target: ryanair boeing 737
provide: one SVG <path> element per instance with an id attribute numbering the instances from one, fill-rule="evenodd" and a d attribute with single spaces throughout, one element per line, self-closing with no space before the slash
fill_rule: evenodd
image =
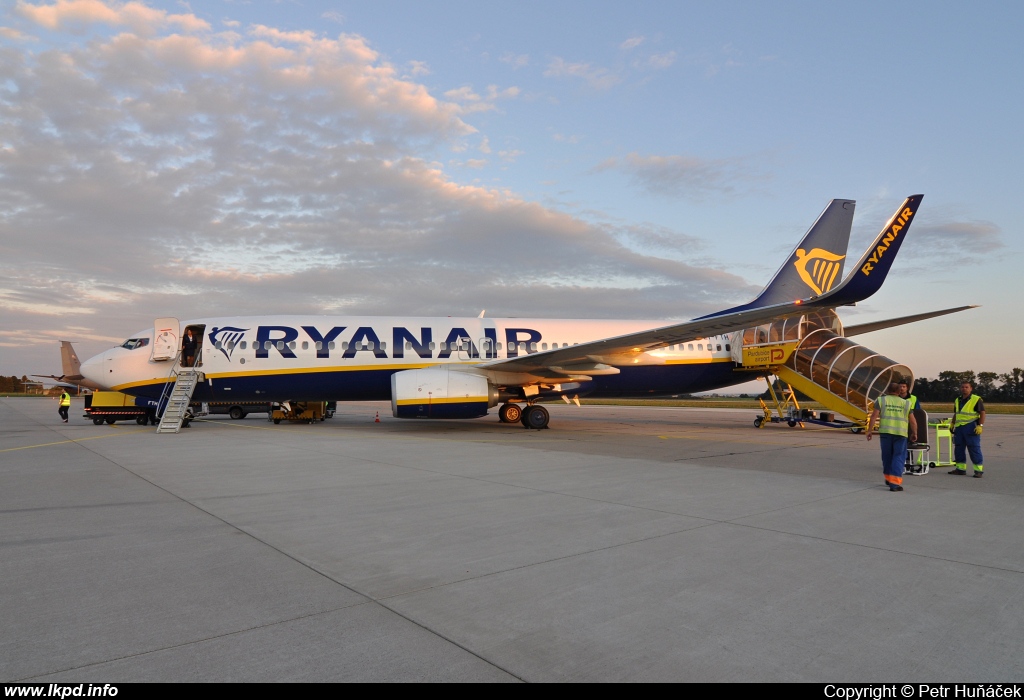
<path id="1" fill-rule="evenodd" d="M 390 400 L 395 418 L 475 418 L 500 404 L 499 419 L 538 429 L 548 426 L 549 413 L 539 402 L 579 397 L 651 397 L 718 389 L 751 380 L 751 374 L 738 371 L 746 357 L 765 351 L 765 366 L 787 363 L 817 386 L 861 404 L 882 394 L 889 378 L 908 375 L 910 370 L 848 340 L 848 336 L 961 310 L 951 309 L 843 329 L 833 310 L 868 298 L 880 288 L 917 213 L 923 195 L 907 197 L 845 280 L 842 275 L 854 209 L 852 200 L 832 200 L 764 290 L 750 303 L 684 322 L 484 318 L 440 318 L 300 316 L 221 317 L 186 321 L 168 318 L 81 365 L 81 374 L 94 383 L 129 394 L 165 402 L 176 382 L 191 402 L 227 402 Z M 200 343 L 194 367 L 182 367 L 182 337 L 189 328 Z"/>

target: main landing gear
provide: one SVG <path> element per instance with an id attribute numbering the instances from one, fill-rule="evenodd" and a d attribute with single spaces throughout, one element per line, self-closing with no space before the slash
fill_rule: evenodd
<path id="1" fill-rule="evenodd" d="M 519 422 L 522 416 L 523 412 L 519 405 L 512 403 L 506 403 L 501 406 L 498 413 L 500 421 L 504 423 L 514 423 Z"/>
<path id="2" fill-rule="evenodd" d="M 521 422 L 525 428 L 538 430 L 548 428 L 550 416 L 546 408 L 538 405 L 530 405 L 522 406 L 512 403 L 505 403 L 499 410 L 499 420 L 504 423 L 510 423 Z"/>

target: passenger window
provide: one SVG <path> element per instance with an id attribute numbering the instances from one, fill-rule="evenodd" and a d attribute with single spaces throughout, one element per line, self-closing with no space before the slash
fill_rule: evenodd
<path id="1" fill-rule="evenodd" d="M 319 351 L 323 349 L 323 345 L 322 341 L 316 341 L 315 346 L 315 350 Z"/>
<path id="2" fill-rule="evenodd" d="M 722 350 L 722 346 L 719 344 L 717 344 L 716 347 L 717 351 L 721 351 Z"/>
<path id="3" fill-rule="evenodd" d="M 277 341 L 276 346 L 279 351 L 283 350 L 284 348 L 284 342 L 282 341 Z"/>
<path id="4" fill-rule="evenodd" d="M 380 342 L 380 350 L 386 350 L 386 342 Z"/>
<path id="5" fill-rule="evenodd" d="M 216 341 L 214 346 L 215 346 L 216 349 L 222 349 L 222 344 L 220 340 Z"/>
<path id="6" fill-rule="evenodd" d="M 240 349 L 244 350 L 247 349 L 247 341 L 244 341 L 244 340 L 240 342 Z"/>
<path id="7" fill-rule="evenodd" d="M 725 347 L 726 351 L 731 351 L 731 347 L 730 344 L 726 344 Z"/>
<path id="8" fill-rule="evenodd" d="M 512 352 L 516 351 L 517 345 L 515 342 L 510 342 L 507 347 L 508 351 Z"/>
<path id="9" fill-rule="evenodd" d="M 502 344 L 501 342 L 497 342 L 496 344 L 496 348 L 497 350 L 501 350 L 502 348 Z"/>
<path id="10" fill-rule="evenodd" d="M 703 349 L 703 344 L 698 344 L 697 346 L 697 350 L 700 351 L 704 350 Z"/>
<path id="11" fill-rule="evenodd" d="M 542 347 L 542 350 L 548 350 L 548 345 L 547 343 L 543 343 L 541 347 Z"/>
<path id="12" fill-rule="evenodd" d="M 405 344 L 405 350 L 408 351 L 412 350 L 412 344 L 410 341 L 406 341 Z"/>
<path id="13" fill-rule="evenodd" d="M 309 345 L 308 342 L 309 341 L 303 341 L 302 344 L 302 350 L 308 350 Z"/>
<path id="14" fill-rule="evenodd" d="M 689 351 L 693 351 L 694 350 L 694 346 L 691 342 L 689 345 L 688 343 L 688 349 Z"/>
<path id="15" fill-rule="evenodd" d="M 293 350 L 296 348 L 296 343 L 295 341 L 291 341 L 289 344 L 289 348 Z"/>
<path id="16" fill-rule="evenodd" d="M 435 343 L 432 341 L 428 343 L 428 348 L 432 351 L 436 349 Z"/>
<path id="17" fill-rule="evenodd" d="M 537 350 L 537 343 L 532 341 L 529 345 L 529 347 L 531 352 L 536 352 Z"/>

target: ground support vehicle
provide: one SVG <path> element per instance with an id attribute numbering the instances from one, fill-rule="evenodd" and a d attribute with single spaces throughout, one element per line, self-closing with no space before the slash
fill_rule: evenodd
<path id="1" fill-rule="evenodd" d="M 113 424 L 117 421 L 133 420 L 140 425 L 144 425 L 148 423 L 155 425 L 159 422 L 157 415 L 157 402 L 151 399 L 134 397 L 120 392 L 110 391 L 97 391 L 85 396 L 85 410 L 83 417 L 92 420 L 94 424 L 99 425 L 104 423 Z"/>
<path id="2" fill-rule="evenodd" d="M 286 402 L 272 404 L 272 409 L 268 418 L 276 424 L 280 424 L 282 420 L 290 422 L 301 422 L 312 423 L 325 420 L 327 411 L 326 402 Z"/>

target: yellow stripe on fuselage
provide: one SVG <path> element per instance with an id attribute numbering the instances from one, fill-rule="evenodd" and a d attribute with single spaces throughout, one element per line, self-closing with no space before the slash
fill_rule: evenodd
<path id="1" fill-rule="evenodd" d="M 433 398 L 428 400 L 418 399 L 405 399 L 397 401 L 397 405 L 404 406 L 411 405 L 446 404 L 469 403 L 484 403 L 488 402 L 488 397 L 484 396 L 471 396 L 469 397 Z"/>
<path id="2" fill-rule="evenodd" d="M 231 372 L 207 373 L 206 378 L 210 380 L 217 380 L 242 377 L 247 378 L 265 376 L 318 373 L 368 371 L 396 371 L 463 365 L 478 365 L 476 362 L 426 362 L 420 363 L 385 364 L 364 365 L 287 368 Z M 730 357 L 711 357 L 713 358 L 666 359 L 663 365 L 693 365 L 732 362 Z M 166 376 L 112 386 L 112 391 L 123 391 L 131 388 L 166 383 L 174 381 L 173 377 Z M 641 367 L 660 366 L 656 365 L 639 364 L 622 366 L 627 367 L 637 366 Z M 509 371 L 499 367 L 491 368 L 495 371 Z M 586 370 L 581 370 L 579 374 L 586 374 Z"/>

